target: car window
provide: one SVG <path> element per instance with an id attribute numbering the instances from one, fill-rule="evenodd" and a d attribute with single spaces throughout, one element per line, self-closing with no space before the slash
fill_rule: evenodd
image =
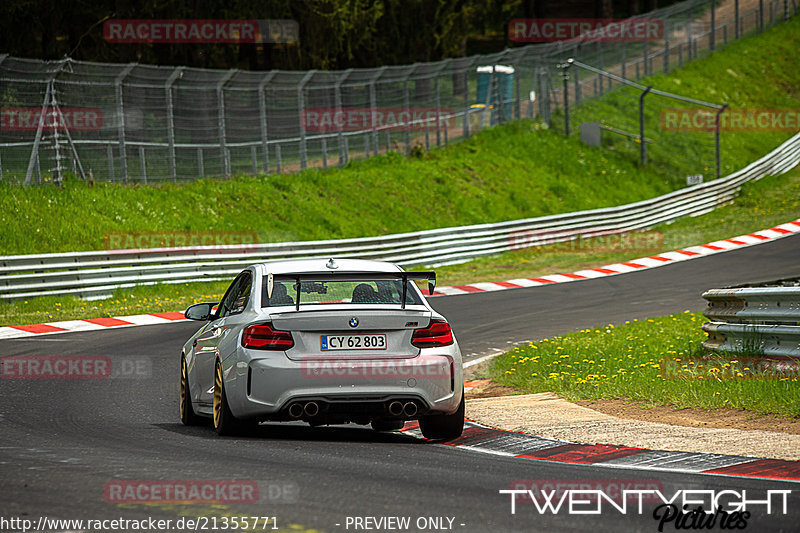
<path id="1" fill-rule="evenodd" d="M 365 276 L 365 280 L 351 281 L 302 281 L 300 287 L 300 299 L 301 305 L 319 305 L 344 303 L 363 304 L 376 304 L 399 305 L 402 299 L 402 280 L 369 280 Z M 297 283 L 290 281 L 274 281 L 272 297 L 267 295 L 267 278 L 263 281 L 262 307 L 294 305 L 297 294 Z M 409 305 L 422 303 L 416 291 L 412 287 L 414 282 L 408 281 L 408 288 L 405 302 Z"/>
<path id="2" fill-rule="evenodd" d="M 244 272 L 236 278 L 227 291 L 220 304 L 218 312 L 218 319 L 232 314 L 242 312 L 246 306 L 251 292 L 252 284 L 252 278 L 249 272 Z"/>

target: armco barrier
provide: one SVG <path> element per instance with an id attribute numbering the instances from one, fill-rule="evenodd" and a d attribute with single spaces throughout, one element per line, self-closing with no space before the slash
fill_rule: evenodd
<path id="1" fill-rule="evenodd" d="M 702 345 L 709 350 L 733 354 L 774 356 L 800 358 L 800 286 L 776 286 L 774 287 L 753 287 L 709 290 L 702 295 L 709 303 L 704 315 L 711 320 L 701 327 L 708 333 L 708 338 Z"/>
<path id="2" fill-rule="evenodd" d="M 389 261 L 404 265 L 439 265 L 466 261 L 476 257 L 545 244 L 644 229 L 689 215 L 700 215 L 732 200 L 745 182 L 785 172 L 800 163 L 800 134 L 797 134 L 766 156 L 727 177 L 683 189 L 655 198 L 621 206 L 498 223 L 436 229 L 409 233 L 350 239 L 181 248 L 98 251 L 0 257 L 0 298 L 8 300 L 48 295 L 74 294 L 84 297 L 101 297 L 109 295 L 114 289 L 144 284 L 208 281 L 230 278 L 248 264 L 268 260 L 316 257 L 353 257 Z"/>

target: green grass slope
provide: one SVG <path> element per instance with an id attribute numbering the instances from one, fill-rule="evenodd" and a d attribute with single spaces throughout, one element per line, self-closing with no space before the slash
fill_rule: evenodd
<path id="1" fill-rule="evenodd" d="M 0 184 L 0 255 L 103 249 L 108 232 L 187 231 L 256 231 L 263 242 L 365 236 L 457 225 L 492 222 L 615 205 L 656 196 L 683 186 L 685 177 L 674 164 L 653 164 L 641 169 L 633 156 L 619 151 L 584 146 L 575 135 L 566 140 L 561 134 L 530 121 L 518 121 L 483 132 L 472 139 L 411 159 L 393 153 L 327 171 L 311 170 L 297 174 L 242 177 L 224 181 L 206 179 L 187 184 L 144 187 L 70 181 L 61 190 L 53 185 L 26 189 Z M 795 68 L 796 50 L 800 45 L 800 17 L 762 34 L 731 45 L 668 76 L 657 76 L 648 81 L 657 87 L 742 107 L 797 107 L 800 97 L 800 69 Z M 737 169 L 772 149 L 791 134 L 784 132 L 749 132 L 723 135 L 723 161 L 729 170 Z M 606 113 L 629 113 L 629 101 L 611 93 L 587 106 L 607 106 Z M 675 161 L 686 156 L 683 147 L 672 149 Z"/>

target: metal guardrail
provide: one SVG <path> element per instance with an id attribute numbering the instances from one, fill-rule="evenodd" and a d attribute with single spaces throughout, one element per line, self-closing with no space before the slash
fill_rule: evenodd
<path id="1" fill-rule="evenodd" d="M 765 287 L 753 287 L 709 290 L 702 295 L 709 303 L 703 314 L 711 320 L 702 325 L 702 329 L 708 333 L 708 338 L 702 345 L 710 351 L 746 355 L 762 355 L 800 358 L 800 286 L 781 286 Z"/>
<path id="2" fill-rule="evenodd" d="M 800 162 L 800 133 L 769 154 L 728 177 L 679 190 L 656 198 L 616 207 L 591 210 L 490 224 L 455 227 L 373 237 L 333 240 L 180 248 L 97 251 L 0 257 L 0 299 L 11 300 L 40 296 L 72 294 L 87 298 L 109 296 L 115 289 L 144 284 L 213 281 L 232 277 L 248 264 L 267 260 L 314 257 L 353 257 L 389 261 L 404 265 L 439 265 L 456 263 L 509 250 L 644 229 L 689 215 L 700 215 L 732 200 L 745 182 L 785 172 Z"/>

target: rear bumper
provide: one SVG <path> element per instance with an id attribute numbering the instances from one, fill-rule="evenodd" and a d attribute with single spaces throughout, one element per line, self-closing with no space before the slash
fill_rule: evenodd
<path id="1" fill-rule="evenodd" d="M 394 400 L 417 403 L 419 414 L 446 414 L 454 412 L 461 401 L 463 380 L 460 354 L 456 344 L 449 353 L 430 349 L 413 358 L 354 360 L 339 359 L 298 361 L 289 359 L 281 352 L 266 355 L 260 354 L 246 365 L 238 364 L 226 384 L 231 410 L 235 416 L 288 419 L 288 408 L 292 403 L 314 401 L 319 404 L 322 414 L 365 416 L 373 418 L 385 415 L 387 406 Z"/>

